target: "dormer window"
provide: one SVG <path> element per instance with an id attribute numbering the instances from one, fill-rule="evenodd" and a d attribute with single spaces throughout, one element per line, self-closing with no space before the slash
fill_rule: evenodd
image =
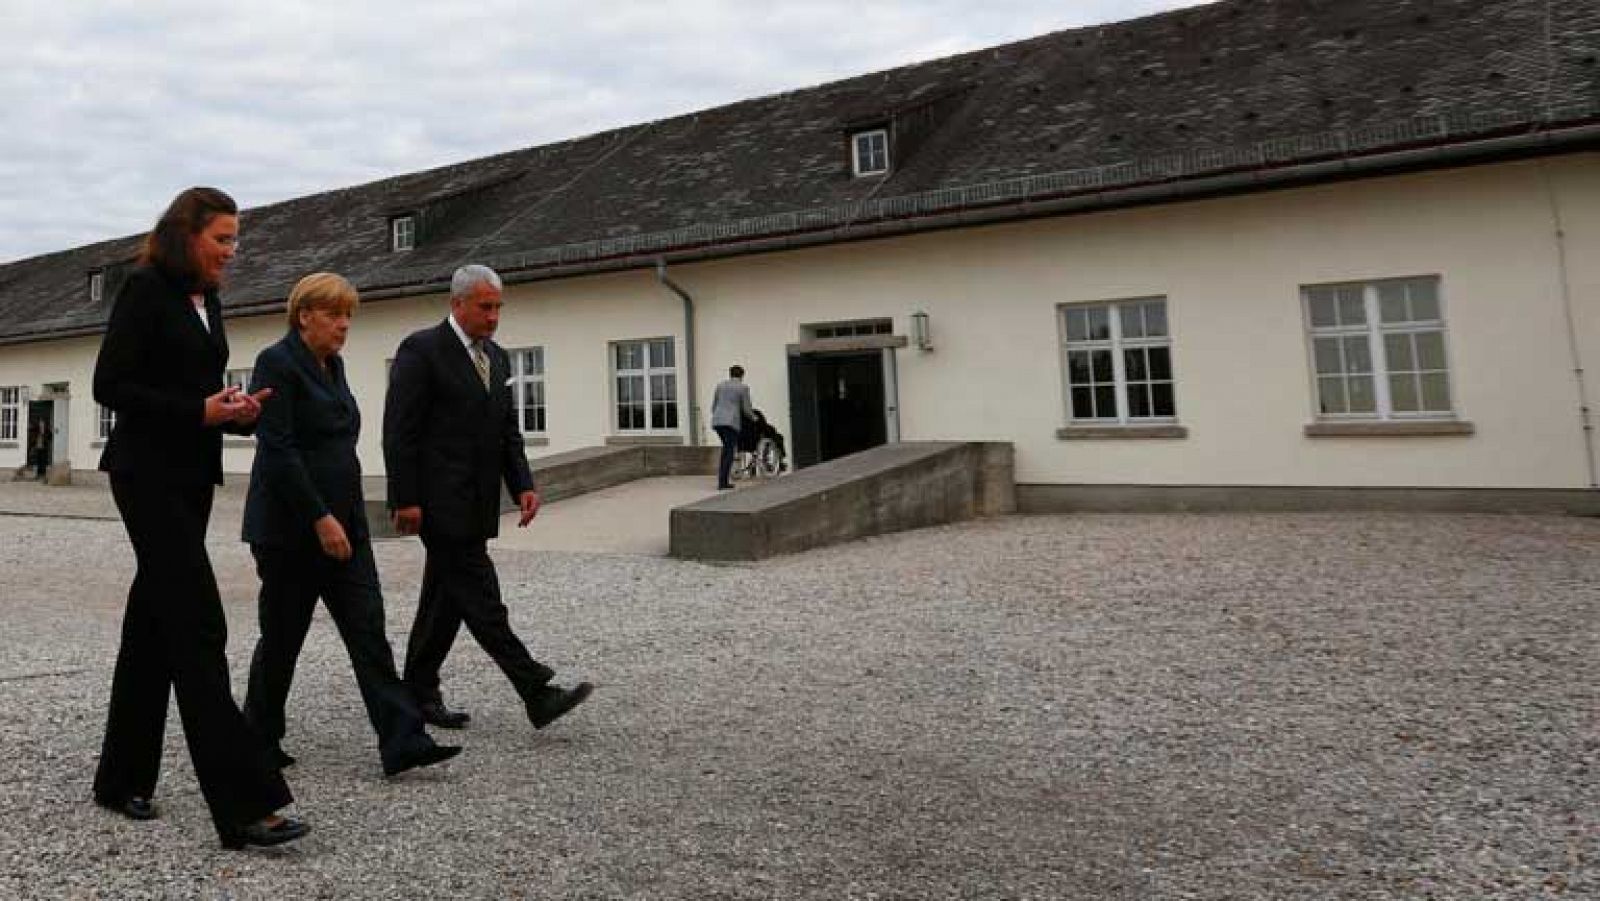
<path id="1" fill-rule="evenodd" d="M 411 215 L 395 216 L 391 221 L 391 248 L 393 252 L 401 252 L 413 250 L 415 246 L 415 217 Z"/>
<path id="2" fill-rule="evenodd" d="M 102 302 L 104 295 L 105 274 L 103 270 L 89 272 L 88 285 L 89 302 L 97 304 Z"/>
<path id="3" fill-rule="evenodd" d="M 853 171 L 856 176 L 876 175 L 886 173 L 889 168 L 889 156 L 887 130 L 880 128 L 855 133 L 852 137 L 853 159 Z"/>

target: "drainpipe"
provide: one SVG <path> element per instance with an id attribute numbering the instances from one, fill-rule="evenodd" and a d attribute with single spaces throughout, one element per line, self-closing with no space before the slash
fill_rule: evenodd
<path id="1" fill-rule="evenodd" d="M 655 267 L 656 275 L 659 282 L 682 299 L 684 312 L 685 351 L 687 392 L 689 400 L 689 419 L 688 440 L 691 447 L 700 447 L 700 407 L 698 399 L 695 363 L 696 351 L 694 301 L 690 294 L 668 276 L 664 258 L 657 258 Z"/>
<path id="2" fill-rule="evenodd" d="M 1539 167 L 1546 191 L 1552 222 L 1563 311 L 1568 341 L 1568 348 L 1577 390 L 1579 423 L 1584 443 L 1589 489 L 1600 488 L 1600 468 L 1597 463 L 1594 428 L 1591 418 L 1592 411 L 1588 400 L 1584 369 L 1573 309 L 1567 249 L 1567 240 L 1559 205 L 1550 174 L 1548 163 L 1541 160 Z"/>

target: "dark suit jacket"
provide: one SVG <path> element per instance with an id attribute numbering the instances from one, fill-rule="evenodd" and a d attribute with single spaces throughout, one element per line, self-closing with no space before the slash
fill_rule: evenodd
<path id="1" fill-rule="evenodd" d="M 97 359 L 93 382 L 94 399 L 118 414 L 98 465 L 101 470 L 182 484 L 201 485 L 222 483 L 222 429 L 204 426 L 204 398 L 221 390 L 229 352 L 217 293 L 205 292 L 205 304 L 210 330 L 201 322 L 184 286 L 159 268 L 142 266 L 133 270 L 117 296 Z"/>
<path id="2" fill-rule="evenodd" d="M 463 541 L 485 540 L 498 534 L 500 507 L 499 485 L 502 481 L 513 497 L 534 488 L 509 384 L 510 360 L 504 349 L 489 341 L 490 389 L 486 391 L 467 352 L 448 320 L 435 327 L 413 333 L 401 343 L 392 365 L 385 408 L 383 444 L 390 508 L 422 506 L 424 536 Z"/>
<path id="3" fill-rule="evenodd" d="M 250 391 L 271 387 L 275 393 L 264 405 L 256 430 L 257 444 L 243 518 L 243 539 L 253 544 L 321 549 L 314 532 L 314 522 L 330 512 L 340 523 L 353 544 L 369 538 L 356 445 L 360 429 L 360 411 L 346 381 L 341 357 L 331 356 L 326 372 L 293 328 L 284 338 L 263 350 L 256 358 Z"/>

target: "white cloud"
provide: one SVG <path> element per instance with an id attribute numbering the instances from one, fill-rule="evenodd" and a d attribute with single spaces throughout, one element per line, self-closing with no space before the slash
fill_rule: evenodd
<path id="1" fill-rule="evenodd" d="M 417 4 L 297 0 L 219 6 L 212 0 L 100 0 L 94 3 L 0 0 L 0 262 L 142 231 L 177 190 L 192 184 L 215 183 L 249 206 L 600 131 L 1077 26 L 1194 4 L 1199 0 L 988 0 L 906 0 L 758 3 L 736 0 L 671 0 L 653 5 L 510 0 Z"/>

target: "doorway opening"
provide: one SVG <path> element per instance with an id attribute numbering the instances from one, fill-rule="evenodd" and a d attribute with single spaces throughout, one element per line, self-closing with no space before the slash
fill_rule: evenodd
<path id="1" fill-rule="evenodd" d="M 888 348 L 853 352 L 800 353 L 789 357 L 790 416 L 794 466 L 800 468 L 832 460 L 898 440 L 893 350 Z"/>

